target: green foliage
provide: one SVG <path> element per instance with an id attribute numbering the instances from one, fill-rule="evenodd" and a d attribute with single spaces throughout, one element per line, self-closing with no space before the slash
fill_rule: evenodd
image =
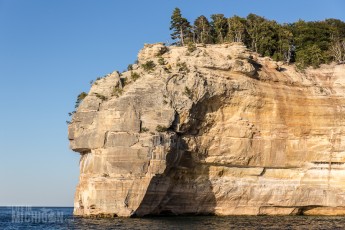
<path id="1" fill-rule="evenodd" d="M 203 43 L 205 44 L 212 43 L 212 28 L 207 18 L 203 15 L 200 15 L 194 22 L 194 27 L 195 41 L 197 43 Z"/>
<path id="2" fill-rule="evenodd" d="M 331 59 L 329 50 L 331 46 L 331 27 L 324 22 L 306 22 L 301 20 L 293 24 L 292 29 L 294 37 L 294 42 L 296 47 L 296 62 L 303 67 L 309 66 L 318 67 L 320 64 L 325 63 L 330 59 Z"/>
<path id="3" fill-rule="evenodd" d="M 102 177 L 109 177 L 109 174 L 108 173 L 104 173 L 103 172 Z"/>
<path id="4" fill-rule="evenodd" d="M 168 47 L 164 46 L 158 51 L 158 54 L 156 56 L 160 57 L 161 56 L 165 53 L 169 51 Z"/>
<path id="5" fill-rule="evenodd" d="M 277 22 L 268 20 L 264 18 L 254 14 L 249 14 L 245 20 L 245 33 L 246 37 L 244 42 L 248 47 L 264 56 L 271 56 L 283 61 L 282 59 L 288 63 L 291 61 L 293 53 L 292 44 L 293 46 L 293 41 L 292 37 L 291 26 L 287 24 L 279 25 Z"/>
<path id="6" fill-rule="evenodd" d="M 163 68 L 166 73 L 171 73 L 170 69 L 171 71 L 171 65 L 170 67 L 169 65 L 170 68 L 166 67 Z"/>
<path id="7" fill-rule="evenodd" d="M 149 130 L 149 129 L 145 127 L 141 127 L 141 128 L 140 132 L 143 133 L 144 132 L 148 132 Z"/>
<path id="8" fill-rule="evenodd" d="M 158 60 L 158 64 L 161 65 L 165 65 L 166 63 L 164 58 L 162 57 L 161 56 Z"/>
<path id="9" fill-rule="evenodd" d="M 227 41 L 234 42 L 244 42 L 246 38 L 246 19 L 240 17 L 235 15 L 227 20 L 228 26 L 228 30 L 226 38 Z"/>
<path id="10" fill-rule="evenodd" d="M 254 14 L 250 14 L 245 18 L 235 16 L 227 18 L 222 14 L 212 14 L 210 23 L 205 16 L 201 15 L 194 21 L 194 25 L 190 26 L 189 22 L 182 16 L 180 10 L 176 8 L 171 19 L 171 28 L 173 32 L 172 36 L 173 40 L 180 39 L 176 44 L 183 45 L 189 42 L 210 44 L 214 43 L 235 42 L 243 42 L 247 47 L 264 56 L 268 56 L 277 61 L 283 61 L 289 64 L 295 61 L 299 68 L 304 68 L 308 66 L 318 67 L 321 63 L 327 63 L 333 60 L 339 63 L 345 63 L 345 23 L 337 19 L 327 19 L 323 21 L 318 21 L 306 22 L 300 19 L 298 22 L 287 24 L 280 24 L 273 20 L 269 20 L 263 17 Z M 187 48 L 192 52 L 192 46 Z M 194 36 L 186 35 L 192 33 Z"/>
<path id="11" fill-rule="evenodd" d="M 188 43 L 188 40 L 192 40 L 191 26 L 187 19 L 183 17 L 179 8 L 175 8 L 171 17 L 171 23 L 170 30 L 172 30 L 171 38 L 174 40 L 178 40 L 175 43 L 175 44 L 184 46 L 187 41 Z"/>
<path id="12" fill-rule="evenodd" d="M 298 50 L 296 54 L 297 58 L 296 60 L 300 68 L 305 68 L 309 66 L 313 66 L 315 68 L 319 67 L 319 65 L 325 62 L 324 59 L 325 58 L 323 54 L 321 49 L 315 44 L 314 44 L 299 50 Z"/>
<path id="13" fill-rule="evenodd" d="M 256 30 L 255 36 L 257 36 L 257 40 L 254 42 L 255 50 L 255 51 L 264 56 L 271 56 L 275 53 L 277 46 L 276 41 L 277 35 L 276 31 L 277 27 L 278 24 L 274 21 L 270 21 L 265 19 L 262 20 L 260 24 L 256 25 Z"/>
<path id="14" fill-rule="evenodd" d="M 158 125 L 157 124 L 156 131 L 159 132 L 164 132 L 168 130 L 168 128 L 164 126 Z"/>
<path id="15" fill-rule="evenodd" d="M 293 34 L 290 26 L 285 24 L 286 25 L 278 25 L 278 30 L 277 35 L 278 37 L 275 54 L 276 54 L 276 61 L 285 61 L 289 63 L 294 60 L 294 53 L 295 49 L 293 43 Z"/>
<path id="16" fill-rule="evenodd" d="M 121 84 L 123 88 L 127 83 L 127 78 L 120 78 Z"/>
<path id="17" fill-rule="evenodd" d="M 186 85 L 184 93 L 188 98 L 192 99 L 193 98 L 193 94 L 192 90 L 190 90 Z"/>
<path id="18" fill-rule="evenodd" d="M 68 115 L 71 117 L 72 116 L 77 112 L 75 111 L 71 111 L 73 112 L 69 112 Z M 67 126 L 68 125 L 72 122 L 68 120 L 66 122 Z"/>
<path id="19" fill-rule="evenodd" d="M 178 67 L 178 71 L 181 72 L 189 73 L 190 71 L 186 63 L 184 62 L 178 62 L 176 66 Z"/>
<path id="20" fill-rule="evenodd" d="M 195 44 L 193 42 L 189 42 L 187 47 L 187 51 L 190 53 L 194 52 L 197 48 Z"/>
<path id="21" fill-rule="evenodd" d="M 218 43 L 223 43 L 226 35 L 227 35 L 228 31 L 228 25 L 227 20 L 224 16 L 223 14 L 212 14 L 211 17 L 212 21 L 211 21 L 213 37 L 215 42 Z"/>
<path id="22" fill-rule="evenodd" d="M 345 63 L 345 38 L 343 39 L 333 39 L 330 49 L 330 55 L 331 55 L 333 60 L 340 64 L 343 63 Z"/>
<path id="23" fill-rule="evenodd" d="M 76 112 L 77 111 L 73 111 L 68 113 L 69 116 L 73 116 Z"/>
<path id="24" fill-rule="evenodd" d="M 267 19 L 264 19 L 264 18 L 254 14 L 249 14 L 246 19 L 246 32 L 247 32 L 250 39 L 249 40 L 249 45 L 247 41 L 247 46 L 256 52 L 258 52 L 258 44 L 261 37 L 260 38 L 261 24 Z"/>
<path id="25" fill-rule="evenodd" d="M 95 96 L 103 101 L 107 100 L 108 98 L 107 97 L 103 95 L 98 93 L 94 93 Z"/>
<path id="26" fill-rule="evenodd" d="M 149 61 L 145 62 L 147 63 L 142 64 L 142 67 L 145 71 L 150 72 L 153 70 L 154 70 L 155 66 L 156 66 L 154 62 L 151 60 Z"/>
<path id="27" fill-rule="evenodd" d="M 83 100 L 88 94 L 84 92 L 80 93 L 77 97 L 76 103 L 75 104 L 75 108 L 78 108 L 80 104 Z"/>
<path id="28" fill-rule="evenodd" d="M 131 64 L 129 64 L 127 68 L 128 71 L 132 71 L 133 69 L 133 65 Z"/>
<path id="29" fill-rule="evenodd" d="M 120 97 L 118 96 L 122 95 L 123 91 L 123 89 L 118 87 L 114 87 L 113 89 L 112 96 Z"/>
<path id="30" fill-rule="evenodd" d="M 80 93 L 77 97 L 77 100 L 80 101 L 82 101 L 88 94 L 84 92 Z"/>
<path id="31" fill-rule="evenodd" d="M 137 72 L 133 72 L 132 70 L 131 75 L 131 79 L 134 81 L 136 81 L 140 76 Z"/>

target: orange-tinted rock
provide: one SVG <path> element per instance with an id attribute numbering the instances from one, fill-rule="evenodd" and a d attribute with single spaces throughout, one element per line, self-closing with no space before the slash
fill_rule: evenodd
<path id="1" fill-rule="evenodd" d="M 252 53 L 239 44 L 197 46 L 197 50 L 190 53 L 186 47 L 165 47 L 161 44 L 145 46 L 139 55 L 139 63 L 134 70 L 121 74 L 127 80 L 124 86 L 116 72 L 96 82 L 74 116 L 69 127 L 69 136 L 72 149 L 82 153 L 80 164 L 80 179 L 75 198 L 74 214 L 83 216 L 94 215 L 142 216 L 152 214 L 190 214 L 245 215 L 343 215 L 345 208 L 345 106 L 345 65 L 325 65 L 318 69 L 307 69 L 304 73 L 296 71 L 294 66 L 282 65 Z M 150 71 L 146 71 L 140 66 L 151 59 L 157 65 Z M 159 58 L 164 58 L 164 66 L 158 62 Z M 139 75 L 138 79 L 133 79 L 133 72 Z"/>

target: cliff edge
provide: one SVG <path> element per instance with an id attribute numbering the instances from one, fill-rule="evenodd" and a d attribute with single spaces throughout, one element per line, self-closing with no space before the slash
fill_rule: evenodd
<path id="1" fill-rule="evenodd" d="M 130 70 L 121 74 L 114 72 L 95 82 L 75 113 L 68 128 L 71 149 L 81 154 L 80 167 L 80 179 L 75 196 L 74 215 L 137 216 L 168 214 L 264 215 L 345 215 L 345 65 L 324 65 L 317 69 L 307 69 L 304 73 L 296 71 L 294 67 L 275 62 L 268 58 L 263 58 L 248 50 L 240 43 L 217 45 L 198 45 L 194 48 L 167 46 L 161 44 L 145 45 L 138 55 L 138 64 L 134 64 Z"/>

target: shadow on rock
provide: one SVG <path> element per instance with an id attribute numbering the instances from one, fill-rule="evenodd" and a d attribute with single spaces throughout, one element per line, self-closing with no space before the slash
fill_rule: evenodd
<path id="1" fill-rule="evenodd" d="M 172 159 L 176 157 L 172 155 L 180 154 L 180 158 L 178 164 L 172 167 L 168 167 L 166 171 L 161 175 L 154 176 L 151 181 L 143 200 L 133 216 L 138 216 L 138 217 L 154 215 L 213 215 L 216 202 L 212 185 L 209 179 L 209 166 L 201 165 L 194 161 L 191 153 L 186 150 L 186 143 L 180 138 L 179 149 L 170 152 L 167 156 L 167 164 Z"/>

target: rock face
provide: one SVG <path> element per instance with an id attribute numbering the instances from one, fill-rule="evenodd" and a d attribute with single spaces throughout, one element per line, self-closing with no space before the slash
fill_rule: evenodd
<path id="1" fill-rule="evenodd" d="M 80 167 L 80 178 L 75 197 L 74 214 L 84 216 L 94 215 L 135 216 L 170 214 L 262 215 L 290 215 L 294 214 L 317 215 L 341 215 L 345 213 L 345 65 L 326 65 L 318 69 L 308 69 L 304 72 L 297 72 L 293 66 L 285 66 L 251 52 L 242 45 L 234 43 L 230 44 L 199 46 L 192 53 L 185 47 L 166 47 L 162 44 L 146 45 L 138 56 L 138 64 L 133 65 L 133 69 L 120 75 L 115 72 L 95 82 L 88 95 L 80 105 L 69 126 L 70 147 L 81 154 Z"/>

